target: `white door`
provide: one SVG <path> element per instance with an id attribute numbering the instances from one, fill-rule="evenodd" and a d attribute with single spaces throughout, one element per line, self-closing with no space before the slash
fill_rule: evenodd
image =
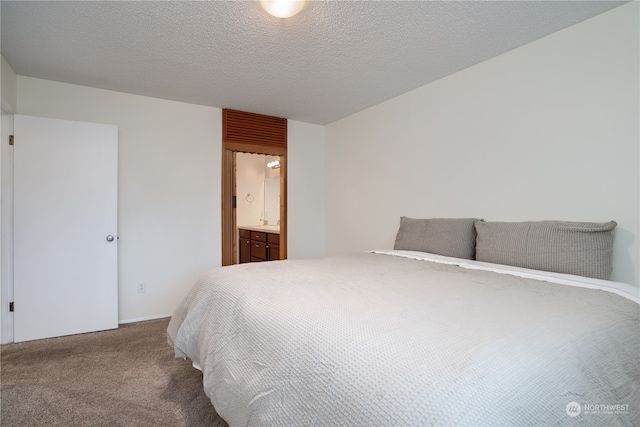
<path id="1" fill-rule="evenodd" d="M 14 121 L 14 336 L 15 342 L 117 328 L 118 324 L 117 291 L 117 126 L 16 115 Z"/>

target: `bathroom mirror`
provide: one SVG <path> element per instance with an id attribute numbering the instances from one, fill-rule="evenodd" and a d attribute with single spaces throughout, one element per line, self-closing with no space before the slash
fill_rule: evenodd
<path id="1" fill-rule="evenodd" d="M 279 157 L 275 156 L 266 156 L 265 165 L 264 192 L 264 217 L 268 222 L 269 225 L 280 225 L 280 180 Z"/>
<path id="2" fill-rule="evenodd" d="M 238 198 L 236 215 L 238 226 L 247 226 L 252 227 L 265 225 L 274 226 L 280 226 L 280 170 L 279 165 L 280 157 L 260 154 L 237 153 L 236 192 Z"/>

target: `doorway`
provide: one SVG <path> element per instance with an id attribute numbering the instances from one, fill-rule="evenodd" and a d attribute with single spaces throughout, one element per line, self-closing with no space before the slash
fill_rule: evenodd
<path id="1" fill-rule="evenodd" d="M 286 149 L 260 149 L 249 151 L 244 151 L 240 149 L 225 149 L 223 153 L 222 166 L 223 175 L 222 180 L 222 266 L 239 264 L 239 239 L 238 228 L 245 226 L 263 226 L 266 232 L 273 233 L 277 230 L 279 237 L 279 256 L 273 258 L 286 259 L 287 255 L 287 172 Z M 272 169 L 271 173 L 265 169 L 263 174 L 256 177 L 263 182 L 254 183 L 254 190 L 247 189 L 246 182 L 238 182 L 238 163 L 241 165 L 254 163 L 254 171 L 258 170 L 257 165 L 261 164 L 267 169 Z M 279 162 L 276 172 L 266 164 L 277 161 Z M 256 156 L 248 162 L 243 162 L 248 156 Z M 240 180 L 245 181 L 245 177 L 241 175 Z M 275 189 L 276 185 L 278 188 L 277 195 Z"/>
<path id="2" fill-rule="evenodd" d="M 238 153 L 248 153 L 279 157 L 279 182 L 280 188 L 279 211 L 279 249 L 279 259 L 287 259 L 287 119 L 283 118 L 229 109 L 223 109 L 222 122 L 222 246 L 222 266 L 232 265 L 238 263 L 238 235 L 236 210 L 238 202 L 236 179 Z"/>

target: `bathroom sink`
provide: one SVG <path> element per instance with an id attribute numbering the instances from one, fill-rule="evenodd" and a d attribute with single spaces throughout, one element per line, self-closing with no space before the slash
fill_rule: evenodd
<path id="1" fill-rule="evenodd" d="M 266 232 L 277 233 L 279 234 L 280 230 L 280 226 L 278 225 L 253 225 L 249 226 L 238 226 L 238 228 L 251 230 L 256 231 L 262 231 Z"/>

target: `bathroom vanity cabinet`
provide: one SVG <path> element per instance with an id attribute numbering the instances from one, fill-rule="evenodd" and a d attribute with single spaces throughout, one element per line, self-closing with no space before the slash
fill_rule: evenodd
<path id="1" fill-rule="evenodd" d="M 280 259 L 280 237 L 279 233 L 270 232 L 239 228 L 239 263 L 271 261 Z"/>

